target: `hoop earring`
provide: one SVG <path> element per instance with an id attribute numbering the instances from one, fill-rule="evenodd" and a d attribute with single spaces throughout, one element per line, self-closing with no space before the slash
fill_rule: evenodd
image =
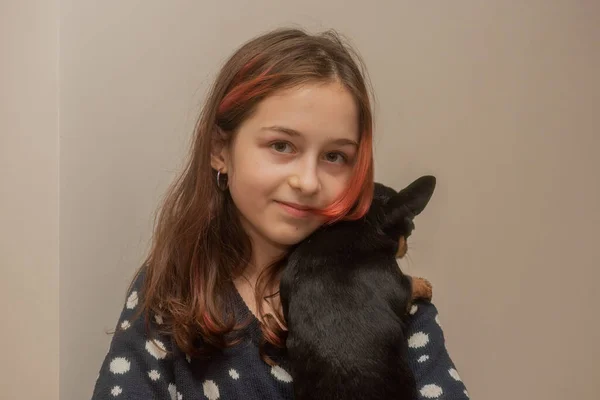
<path id="1" fill-rule="evenodd" d="M 216 176 L 216 180 L 217 188 L 222 191 L 223 191 L 227 190 L 228 186 L 228 182 L 227 175 L 220 172 L 222 171 L 218 171 Z M 222 175 L 225 177 L 225 182 L 223 185 L 222 181 L 221 176 Z"/>

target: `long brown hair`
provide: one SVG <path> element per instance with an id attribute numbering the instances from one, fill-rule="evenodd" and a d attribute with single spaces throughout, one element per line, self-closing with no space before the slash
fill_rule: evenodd
<path id="1" fill-rule="evenodd" d="M 227 145 L 242 122 L 248 118 L 262 100 L 276 91 L 311 82 L 340 81 L 354 97 L 358 107 L 360 135 L 359 149 L 352 182 L 339 199 L 321 213 L 331 220 L 361 218 L 371 203 L 373 184 L 372 138 L 372 113 L 365 69 L 360 57 L 333 31 L 312 35 L 298 29 L 278 29 L 252 39 L 237 50 L 222 68 L 207 98 L 197 123 L 189 157 L 183 171 L 170 187 L 157 217 L 151 250 L 144 264 L 146 275 L 143 283 L 141 304 L 147 318 L 156 313 L 163 315 L 161 328 L 172 336 L 180 350 L 192 356 L 200 354 L 196 341 L 200 336 L 204 346 L 222 348 L 236 343 L 227 334 L 238 328 L 233 315 L 226 312 L 227 299 L 231 292 L 233 279 L 241 275 L 252 256 L 251 242 L 241 226 L 236 209 L 228 191 L 219 190 L 210 162 L 211 150 L 216 143 Z M 263 271 L 256 288 L 256 300 L 267 298 L 267 289 L 276 281 L 285 263 L 283 258 Z M 279 326 L 263 314 L 262 301 L 258 301 L 260 318 L 270 323 L 261 324 L 265 340 L 277 346 L 283 346 L 285 336 Z M 286 327 L 280 313 L 277 318 Z"/>

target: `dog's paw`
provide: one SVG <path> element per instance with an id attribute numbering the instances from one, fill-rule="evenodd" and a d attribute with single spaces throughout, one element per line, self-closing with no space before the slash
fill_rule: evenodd
<path id="1" fill-rule="evenodd" d="M 417 277 L 413 277 L 412 290 L 412 295 L 413 299 L 422 299 L 426 300 L 431 301 L 433 292 L 432 284 L 428 280 L 424 278 Z"/>

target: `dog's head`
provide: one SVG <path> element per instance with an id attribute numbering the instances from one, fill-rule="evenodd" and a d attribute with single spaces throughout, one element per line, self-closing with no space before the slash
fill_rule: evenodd
<path id="1" fill-rule="evenodd" d="M 432 196 L 436 185 L 436 177 L 427 175 L 419 178 L 405 188 L 397 192 L 391 188 L 379 183 L 375 184 L 373 203 L 372 208 L 375 207 L 380 210 L 379 217 L 382 231 L 390 238 L 398 242 L 399 246 L 396 256 L 400 258 L 405 255 L 407 248 L 406 241 L 414 229 L 414 218 L 422 212 L 425 208 Z"/>

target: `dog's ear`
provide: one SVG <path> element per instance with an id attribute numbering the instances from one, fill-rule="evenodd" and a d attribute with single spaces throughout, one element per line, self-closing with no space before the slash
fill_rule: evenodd
<path id="1" fill-rule="evenodd" d="M 388 207 L 395 208 L 399 208 L 405 206 L 413 215 L 413 217 L 419 215 L 425 208 L 432 196 L 436 185 L 436 177 L 428 175 L 419 178 L 390 199 L 388 203 Z"/>
<path id="2" fill-rule="evenodd" d="M 428 175 L 420 177 L 408 186 L 390 198 L 385 205 L 385 213 L 384 230 L 390 234 L 396 236 L 403 236 L 406 240 L 414 228 L 413 218 L 423 211 L 430 200 L 435 189 L 436 181 L 436 177 Z"/>
<path id="3" fill-rule="evenodd" d="M 395 190 L 378 182 L 374 182 L 374 188 L 373 199 L 378 201 L 384 204 L 388 202 L 390 199 L 399 193 Z"/>

